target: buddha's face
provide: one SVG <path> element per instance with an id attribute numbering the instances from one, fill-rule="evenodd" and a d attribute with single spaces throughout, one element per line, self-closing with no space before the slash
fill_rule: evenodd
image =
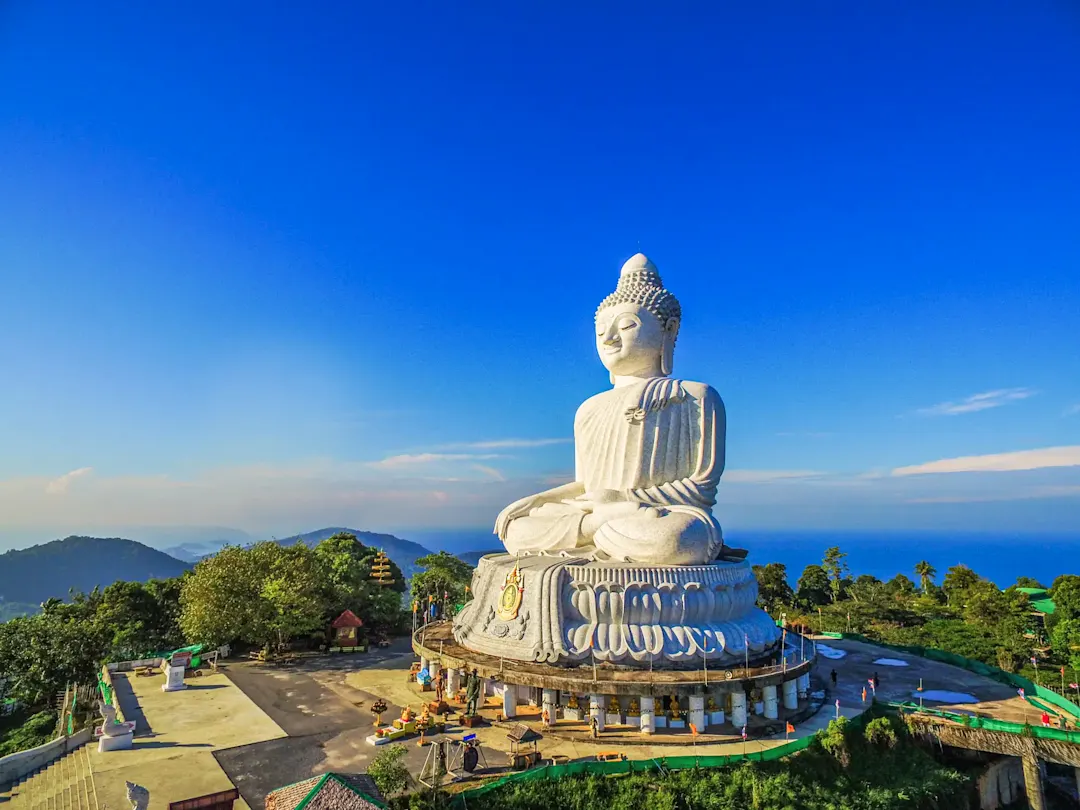
<path id="1" fill-rule="evenodd" d="M 665 330 L 659 319 L 647 310 L 631 301 L 602 309 L 596 316 L 596 340 L 597 350 L 602 362 L 613 376 L 652 376 L 660 373 L 661 361 L 665 336 Z"/>

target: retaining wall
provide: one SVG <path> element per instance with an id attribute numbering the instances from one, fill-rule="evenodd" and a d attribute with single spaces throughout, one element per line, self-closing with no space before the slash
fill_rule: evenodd
<path id="1" fill-rule="evenodd" d="M 12 783 L 60 758 L 67 753 L 89 742 L 92 737 L 92 728 L 85 728 L 69 736 L 63 736 L 35 748 L 11 754 L 0 759 L 0 785 Z"/>

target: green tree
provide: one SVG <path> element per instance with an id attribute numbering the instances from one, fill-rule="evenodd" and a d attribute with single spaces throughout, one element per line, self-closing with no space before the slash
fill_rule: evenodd
<path id="1" fill-rule="evenodd" d="M 759 591 L 758 604 L 769 613 L 776 615 L 786 607 L 794 604 L 794 593 L 787 581 L 786 566 L 782 563 L 771 562 L 763 566 L 753 566 L 753 570 L 758 583 Z"/>
<path id="2" fill-rule="evenodd" d="M 384 747 L 375 757 L 367 768 L 367 773 L 373 780 L 381 793 L 388 798 L 405 790 L 411 782 L 411 775 L 409 767 L 405 760 L 407 753 L 407 749 L 405 745 L 399 743 Z"/>
<path id="3" fill-rule="evenodd" d="M 965 617 L 968 621 L 988 627 L 993 627 L 1008 618 L 1011 613 L 1009 598 L 992 583 L 986 580 L 977 580 L 964 590 L 964 598 L 963 611 Z"/>
<path id="4" fill-rule="evenodd" d="M 152 580 L 146 583 L 118 581 L 105 588 L 100 594 L 94 613 L 95 621 L 108 642 L 105 657 L 115 660 L 127 660 L 144 657 L 148 654 L 181 646 L 184 637 L 178 626 L 180 579 Z"/>
<path id="5" fill-rule="evenodd" d="M 866 574 L 862 574 L 855 578 L 848 588 L 848 592 L 853 600 L 860 603 L 872 602 L 884 593 L 884 585 L 878 578 Z"/>
<path id="6" fill-rule="evenodd" d="M 432 596 L 441 603 L 446 593 L 450 605 L 460 604 L 465 599 L 465 588 L 471 584 L 473 567 L 456 557 L 443 551 L 416 559 L 416 565 L 424 569 L 414 575 L 411 582 L 411 597 L 420 603 L 421 611 L 428 603 L 428 597 Z"/>
<path id="7" fill-rule="evenodd" d="M 261 645 L 266 649 L 319 627 L 326 610 L 316 557 L 312 550 L 302 544 L 286 547 L 266 540 L 246 549 L 232 546 L 197 564 L 192 574 L 184 580 L 181 591 L 181 626 L 190 642 L 217 645 L 238 640 Z"/>
<path id="8" fill-rule="evenodd" d="M 807 609 L 811 609 L 827 604 L 830 599 L 830 579 L 822 566 L 812 564 L 805 567 L 797 583 L 797 601 Z"/>
<path id="9" fill-rule="evenodd" d="M 260 595 L 266 604 L 266 634 L 260 640 L 266 646 L 271 640 L 281 647 L 291 639 L 313 631 L 324 623 L 325 603 L 322 598 L 319 570 L 316 559 L 311 549 L 300 543 L 285 548 L 273 543 L 267 545 L 278 550 L 268 555 L 267 568 Z"/>
<path id="10" fill-rule="evenodd" d="M 371 568 L 378 551 L 363 545 L 352 533 L 338 533 L 320 542 L 313 550 L 320 569 L 327 612 L 325 617 L 328 622 L 348 608 L 364 621 L 366 627 L 379 634 L 388 635 L 403 628 L 405 614 L 402 607 L 400 594 L 404 591 L 404 581 L 399 568 L 390 560 L 390 568 L 393 581 L 393 586 L 383 586 L 371 580 Z"/>
<path id="11" fill-rule="evenodd" d="M 902 573 L 897 575 L 884 584 L 884 590 L 887 595 L 897 599 L 908 599 L 915 596 L 916 592 L 915 584 L 907 577 Z"/>
<path id="12" fill-rule="evenodd" d="M 1074 670 L 1080 670 L 1080 618 L 1069 618 L 1056 623 L 1050 636 L 1051 646 L 1058 659 L 1065 662 Z"/>
<path id="13" fill-rule="evenodd" d="M 844 581 L 850 570 L 845 561 L 847 554 L 834 546 L 826 549 L 821 567 L 829 577 L 831 599 L 834 603 L 840 600 Z"/>
<path id="14" fill-rule="evenodd" d="M 924 560 L 917 563 L 913 569 L 919 579 L 921 590 L 925 593 L 929 592 L 937 572 L 935 568 L 927 561 Z"/>
<path id="15" fill-rule="evenodd" d="M 979 577 L 972 569 L 965 565 L 959 564 L 948 569 L 942 584 L 942 589 L 950 606 L 959 607 L 963 605 L 966 593 L 970 588 L 980 581 Z"/>
<path id="16" fill-rule="evenodd" d="M 1055 604 L 1055 610 L 1050 623 L 1071 619 L 1080 618 L 1080 575 L 1062 575 L 1055 579 L 1050 590 L 1050 595 Z"/>
<path id="17" fill-rule="evenodd" d="M 1031 588 L 1044 589 L 1044 586 L 1039 582 L 1031 577 L 1023 576 L 1019 576 L 1016 581 L 1015 586 L 1019 588 Z"/>

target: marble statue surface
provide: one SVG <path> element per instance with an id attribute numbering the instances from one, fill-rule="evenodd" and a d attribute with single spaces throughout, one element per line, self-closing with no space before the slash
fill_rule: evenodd
<path id="1" fill-rule="evenodd" d="M 735 665 L 769 652 L 780 638 L 780 630 L 768 615 L 755 605 L 759 588 L 748 562 L 715 561 L 705 565 L 677 566 L 649 566 L 543 553 L 519 557 L 498 553 L 481 557 L 470 587 L 474 596 L 454 618 L 454 639 L 471 650 L 502 658 L 551 664 L 570 665 L 595 660 L 635 666 L 697 666 L 700 660 Z M 517 592 L 513 599 L 506 597 L 511 588 Z"/>
<path id="2" fill-rule="evenodd" d="M 574 421 L 575 481 L 510 503 L 499 515 L 494 530 L 511 554 L 565 551 L 597 559 L 660 565 L 691 565 L 707 563 L 720 556 L 724 548 L 721 528 L 711 511 L 724 467 L 726 419 L 723 403 L 716 391 L 706 384 L 671 377 L 675 343 L 681 319 L 680 302 L 664 287 L 654 264 L 640 253 L 624 263 L 616 290 L 601 303 L 596 313 L 596 347 L 613 387 L 589 398 L 579 408 Z"/>
<path id="3" fill-rule="evenodd" d="M 755 605 L 759 587 L 743 552 L 725 548 L 720 525 L 712 512 L 725 462 L 726 417 L 722 399 L 709 385 L 672 377 L 674 350 L 682 315 L 679 301 L 664 287 L 655 265 L 640 253 L 624 263 L 616 290 L 601 302 L 595 317 L 596 348 L 613 387 L 585 400 L 574 420 L 575 481 L 510 503 L 498 516 L 495 528 L 508 553 L 483 556 L 470 585 L 473 597 L 454 618 L 454 639 L 474 651 L 515 660 L 571 665 L 590 659 L 630 666 L 697 666 L 700 661 L 732 664 L 771 653 L 782 635 L 771 617 Z"/>

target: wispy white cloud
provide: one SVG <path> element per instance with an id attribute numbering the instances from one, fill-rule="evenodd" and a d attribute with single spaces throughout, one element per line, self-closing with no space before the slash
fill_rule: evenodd
<path id="1" fill-rule="evenodd" d="M 49 481 L 46 487 L 46 492 L 50 494 L 63 494 L 67 492 L 72 482 L 77 479 L 91 474 L 93 471 L 93 467 L 83 467 L 71 471 Z"/>
<path id="2" fill-rule="evenodd" d="M 505 482 L 506 478 L 501 471 L 494 467 L 475 463 L 470 466 L 475 470 L 484 474 L 499 482 Z"/>
<path id="3" fill-rule="evenodd" d="M 505 457 L 499 454 L 440 453 L 430 453 L 406 454 L 391 456 L 375 462 L 371 462 L 370 466 L 383 469 L 389 469 L 441 462 L 468 462 L 494 459 Z"/>
<path id="4" fill-rule="evenodd" d="M 1080 414 L 1080 403 L 1076 403 L 1066 408 L 1063 413 L 1063 416 L 1071 416 Z"/>
<path id="5" fill-rule="evenodd" d="M 807 470 L 764 470 L 732 469 L 724 472 L 722 482 L 761 484 L 782 481 L 802 480 L 812 478 L 819 478 L 827 474 L 819 471 Z"/>
<path id="6" fill-rule="evenodd" d="M 947 504 L 986 503 L 1006 501 L 1057 498 L 1068 498 L 1080 496 L 1080 485 L 1060 485 L 1058 486 L 1039 486 L 1023 488 L 1008 492 L 994 492 L 982 494 L 935 496 L 910 498 L 905 502 L 913 504 Z"/>
<path id="7" fill-rule="evenodd" d="M 1012 402 L 1026 399 L 1036 395 L 1038 391 L 1025 387 L 1016 387 L 983 392 L 972 395 L 958 402 L 944 402 L 927 408 L 917 409 L 916 414 L 924 416 L 952 416 L 976 412 L 999 407 Z"/>
<path id="8" fill-rule="evenodd" d="M 573 437 L 563 437 L 561 438 L 544 438 L 532 439 L 514 438 L 447 444 L 438 449 L 469 449 L 476 450 L 499 449 L 524 449 L 572 443 Z"/>
<path id="9" fill-rule="evenodd" d="M 1067 467 L 1080 465 L 1080 445 L 1074 445 L 994 454 L 949 458 L 926 463 L 893 469 L 891 475 L 895 477 L 929 474 L 975 472 L 1007 472 L 1033 470 L 1057 467 Z"/>

